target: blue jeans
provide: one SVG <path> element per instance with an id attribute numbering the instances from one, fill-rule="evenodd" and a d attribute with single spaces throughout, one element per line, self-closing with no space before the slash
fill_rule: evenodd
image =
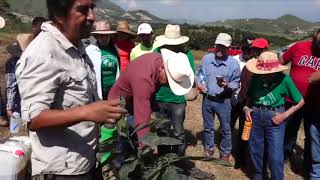
<path id="1" fill-rule="evenodd" d="M 214 101 L 210 100 L 206 97 L 205 96 L 202 106 L 203 121 L 204 127 L 204 147 L 206 150 L 213 151 L 214 149 L 214 118 L 216 113 L 220 122 L 221 132 L 220 155 L 225 156 L 225 155 L 229 155 L 231 153 L 232 143 L 231 134 L 230 123 L 231 119 L 230 121 L 231 106 L 230 99 L 225 99 L 221 101 Z"/>
<path id="2" fill-rule="evenodd" d="M 185 153 L 186 146 L 185 137 L 185 131 L 184 127 L 185 113 L 186 103 L 178 103 L 180 104 L 174 103 L 158 102 L 159 109 L 159 113 L 163 115 L 169 119 L 171 123 L 169 124 L 165 124 L 161 125 L 161 131 L 159 135 L 166 136 L 170 136 L 170 129 L 172 124 L 173 130 L 173 135 L 176 139 L 181 140 L 182 144 L 180 145 L 170 147 L 168 146 L 159 148 L 163 150 L 163 153 L 173 152 L 178 154 L 180 155 L 184 155 Z M 164 152 L 167 151 L 169 152 Z"/>
<path id="3" fill-rule="evenodd" d="M 285 128 L 285 122 L 283 122 L 279 125 L 275 125 L 272 120 L 276 113 L 281 113 L 285 111 L 284 107 L 275 108 L 274 110 L 269 109 L 265 109 L 254 107 L 252 116 L 253 122 L 253 126 L 250 134 L 249 145 L 249 154 L 253 164 L 254 168 L 254 175 L 253 179 L 258 180 L 262 180 L 264 175 L 263 168 L 264 152 L 266 152 L 268 161 L 270 166 L 271 176 L 272 180 L 284 180 L 284 161 L 283 148 Z"/>
<path id="4" fill-rule="evenodd" d="M 310 179 L 314 180 L 315 179 L 320 179 L 320 126 L 319 122 L 313 122 L 311 125 L 310 129 L 311 145 L 311 150 L 312 164 L 312 168 L 310 174 Z"/>

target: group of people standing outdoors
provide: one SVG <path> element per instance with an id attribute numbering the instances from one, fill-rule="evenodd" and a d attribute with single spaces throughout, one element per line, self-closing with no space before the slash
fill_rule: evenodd
<path id="1" fill-rule="evenodd" d="M 96 165 L 96 149 L 99 138 L 107 130 L 101 124 L 115 124 L 121 115 L 126 115 L 127 124 L 131 127 L 150 122 L 152 113 L 165 115 L 172 123 L 164 125 L 158 133 L 168 137 L 172 128 L 174 137 L 181 141 L 182 145 L 158 147 L 157 153 L 176 153 L 181 156 L 185 155 L 186 143 L 184 124 L 188 95 L 194 89 L 202 94 L 203 140 L 204 156 L 211 158 L 215 155 L 214 122 L 216 114 L 220 122 L 221 141 L 219 147 L 221 161 L 230 161 L 232 149 L 232 131 L 239 118 L 239 133 L 237 137 L 237 149 L 235 153 L 236 167 L 253 165 L 253 179 L 263 179 L 267 165 L 271 172 L 271 179 L 284 179 L 284 161 L 292 156 L 302 118 L 305 130 L 304 167 L 310 179 L 320 178 L 320 126 L 317 119 L 320 115 L 317 109 L 320 97 L 316 92 L 319 88 L 320 74 L 318 70 L 320 66 L 320 30 L 315 33 L 312 41 L 297 42 L 279 57 L 277 53 L 270 51 L 268 41 L 262 38 L 244 37 L 241 47 L 241 54 L 237 56 L 227 55 L 233 38 L 227 33 L 220 33 L 214 41 L 215 51 L 206 55 L 202 59 L 198 70 L 195 69 L 195 61 L 191 51 L 186 46 L 189 38 L 181 34 L 180 26 L 168 24 L 163 35 L 156 37 L 150 24 L 144 22 L 137 27 L 137 34 L 131 31 L 128 21 L 118 21 L 115 30 L 109 21 L 95 21 L 94 4 L 92 0 L 47 0 L 47 4 L 49 19 L 34 18 L 32 35 L 17 39 L 17 45 L 20 53 L 13 54 L 7 65 L 7 91 L 8 95 L 7 112 L 9 118 L 13 111 L 19 111 L 28 127 L 32 145 L 32 179 L 67 179 L 92 180 Z M 240 139 L 245 124 L 251 125 L 248 141 Z M 126 109 L 120 108 L 120 96 L 126 99 Z M 139 139 L 151 130 L 147 128 L 137 133 Z M 287 63 L 291 63 L 290 76 L 284 73 L 288 68 Z M 135 38 L 139 40 L 139 45 L 134 43 Z M 139 142 L 139 148 L 143 148 L 144 144 Z M 251 161 L 247 163 L 246 154 Z"/>

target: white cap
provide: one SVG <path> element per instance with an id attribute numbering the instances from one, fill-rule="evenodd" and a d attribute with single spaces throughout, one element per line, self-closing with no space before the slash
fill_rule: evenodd
<path id="1" fill-rule="evenodd" d="M 143 23 L 139 25 L 137 34 L 139 35 L 140 34 L 151 34 L 153 31 L 151 26 L 149 26 L 151 25 L 147 23 Z"/>
<path id="2" fill-rule="evenodd" d="M 224 33 L 220 33 L 217 37 L 215 43 L 215 44 L 219 44 L 225 46 L 225 47 L 229 47 L 230 46 L 232 41 L 232 37 L 228 34 Z"/>

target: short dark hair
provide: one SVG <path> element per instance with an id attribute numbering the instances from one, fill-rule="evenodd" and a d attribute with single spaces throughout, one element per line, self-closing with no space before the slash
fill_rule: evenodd
<path id="1" fill-rule="evenodd" d="M 43 17 L 35 17 L 32 22 L 32 26 L 36 26 L 40 24 L 41 26 L 42 23 L 47 21 L 47 19 Z"/>
<path id="2" fill-rule="evenodd" d="M 47 7 L 49 20 L 54 20 L 55 17 L 66 17 L 74 4 L 75 0 L 47 0 Z"/>

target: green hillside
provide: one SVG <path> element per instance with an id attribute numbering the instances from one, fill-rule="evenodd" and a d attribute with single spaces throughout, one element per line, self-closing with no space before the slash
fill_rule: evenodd
<path id="1" fill-rule="evenodd" d="M 214 26 L 222 26 L 230 28 L 234 28 L 253 32 L 266 34 L 273 35 L 283 36 L 292 39 L 300 38 L 307 35 L 307 34 L 312 33 L 315 29 L 319 28 L 320 24 L 306 21 L 302 19 L 292 15 L 285 15 L 275 19 L 262 19 L 258 18 L 250 19 L 238 19 L 221 21 L 217 21 L 209 24 L 209 25 Z"/>

